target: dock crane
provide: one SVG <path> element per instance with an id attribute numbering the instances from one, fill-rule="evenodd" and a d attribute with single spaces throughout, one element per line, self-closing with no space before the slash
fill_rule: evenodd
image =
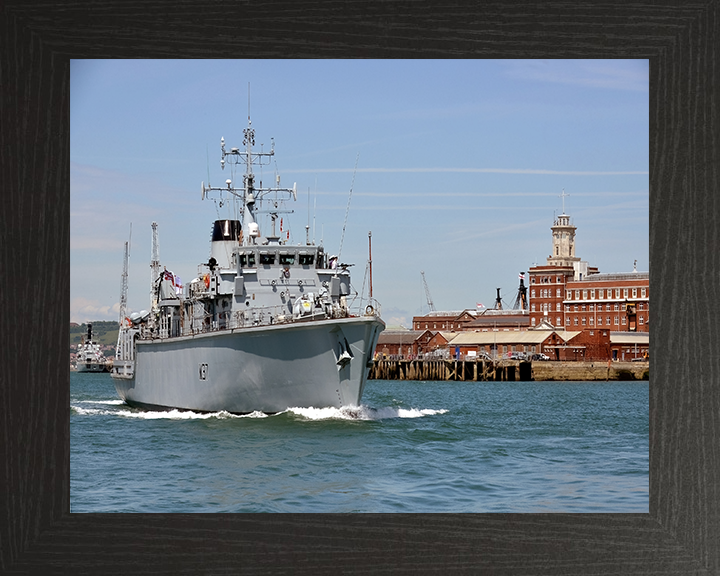
<path id="1" fill-rule="evenodd" d="M 423 279 L 423 284 L 426 296 L 427 302 L 430 312 L 435 312 L 436 310 L 434 305 L 432 299 L 426 280 L 425 276 L 424 271 L 421 271 L 422 281 Z"/>

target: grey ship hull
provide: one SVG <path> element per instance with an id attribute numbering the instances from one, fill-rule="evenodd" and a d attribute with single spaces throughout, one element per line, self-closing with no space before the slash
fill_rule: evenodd
<path id="1" fill-rule="evenodd" d="M 233 413 L 279 412 L 291 407 L 338 407 L 346 405 L 359 405 L 369 370 L 368 365 L 384 323 L 373 316 L 323 320 L 237 329 L 165 339 L 137 340 L 134 375 L 129 378 L 112 373 L 119 396 L 130 405 L 144 408 L 181 409 L 212 412 L 223 410 Z"/>
<path id="2" fill-rule="evenodd" d="M 107 372 L 106 364 L 101 364 L 97 362 L 82 362 L 78 361 L 76 365 L 76 372 Z"/>

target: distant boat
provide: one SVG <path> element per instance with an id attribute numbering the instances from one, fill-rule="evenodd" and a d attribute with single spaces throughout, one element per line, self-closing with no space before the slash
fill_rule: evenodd
<path id="1" fill-rule="evenodd" d="M 100 349 L 100 345 L 92 340 L 92 324 L 88 322 L 87 338 L 83 340 L 79 347 L 76 359 L 76 372 L 105 372 L 109 368 L 105 358 Z"/>
<path id="2" fill-rule="evenodd" d="M 279 234 L 275 231 L 285 202 L 296 198 L 296 190 L 280 188 L 277 175 L 274 188 L 257 187 L 252 165 L 268 165 L 274 152 L 253 152 L 254 134 L 250 121 L 244 132 L 244 149 L 226 150 L 223 138 L 221 167 L 245 164 L 242 188 L 235 188 L 230 179 L 220 189 L 202 185 L 202 200 L 216 194 L 219 207 L 229 206 L 235 210 L 232 218 L 216 220 L 213 224 L 209 260 L 198 266 L 198 275 L 184 289 L 178 277 L 168 270 L 160 270 L 155 222 L 151 266 L 153 277 L 151 310 L 125 316 L 127 284 L 127 243 L 121 302 L 121 323 L 112 375 L 119 397 L 131 406 L 150 409 L 183 409 L 208 412 L 225 410 L 232 413 L 279 412 L 292 407 L 336 407 L 360 404 L 378 337 L 384 326 L 376 300 L 359 301 L 351 288 L 349 267 L 310 240 L 307 226 L 305 243 L 289 244 L 289 235 L 281 217 Z M 259 212 L 271 216 L 271 232 L 263 237 L 257 219 Z"/>

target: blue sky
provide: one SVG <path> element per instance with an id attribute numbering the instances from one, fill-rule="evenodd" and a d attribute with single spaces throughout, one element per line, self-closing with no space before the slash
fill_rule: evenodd
<path id="1" fill-rule="evenodd" d="M 292 243 L 305 242 L 305 224 L 311 224 L 310 235 L 330 253 L 338 252 L 351 186 L 352 190 L 341 260 L 353 264 L 353 285 L 361 290 L 368 257 L 368 232 L 372 230 L 373 290 L 388 325 L 410 327 L 412 316 L 428 311 L 421 275 L 423 270 L 437 310 L 492 307 L 499 286 L 506 307 L 514 304 L 519 272 L 545 262 L 551 248 L 550 225 L 562 209 L 561 191 L 566 190 L 565 210 L 577 227 L 576 254 L 603 272 L 630 272 L 636 259 L 640 272 L 649 270 L 649 66 L 644 60 L 76 60 L 71 62 L 71 321 L 118 320 L 124 243 L 132 230 L 128 301 L 130 311 L 149 308 L 151 221 L 158 222 L 161 263 L 187 282 L 196 276 L 198 263 L 207 262 L 212 221 L 225 213 L 212 201 L 201 201 L 201 181 L 219 187 L 229 175 L 220 170 L 220 137 L 231 147 L 241 147 L 249 107 L 257 143 L 267 151 L 275 141 L 275 159 L 261 174 L 268 186 L 279 172 L 282 186 L 297 184 L 298 198 L 284 221 Z"/>

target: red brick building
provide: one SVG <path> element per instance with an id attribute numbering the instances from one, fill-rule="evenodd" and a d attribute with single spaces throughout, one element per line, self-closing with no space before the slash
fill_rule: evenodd
<path id="1" fill-rule="evenodd" d="M 459 331 L 463 330 L 465 324 L 474 320 L 477 313 L 473 310 L 464 310 L 462 311 L 434 311 L 422 316 L 417 316 L 413 317 L 413 328 L 415 331 L 426 330 Z"/>
<path id="2" fill-rule="evenodd" d="M 576 330 L 602 329 L 614 331 L 649 331 L 649 273 L 635 271 L 628 273 L 600 274 L 598 268 L 590 266 L 575 255 L 575 236 L 576 228 L 570 221 L 570 217 L 564 213 L 556 218 L 552 228 L 552 252 L 545 265 L 530 267 L 529 273 L 530 329 L 545 321 L 557 329 Z"/>
<path id="3" fill-rule="evenodd" d="M 527 330 L 530 326 L 530 316 L 528 310 L 508 310 L 484 309 L 480 311 L 466 310 L 459 312 L 432 312 L 423 316 L 413 316 L 413 326 L 415 330 L 440 330 L 448 332 L 473 331 L 486 331 L 495 329 L 504 330 Z"/>
<path id="4" fill-rule="evenodd" d="M 381 332 L 375 350 L 375 358 L 384 358 L 411 359 L 426 354 L 434 354 L 447 355 L 447 348 L 448 340 L 441 332 L 428 330 L 394 330 Z"/>
<path id="5" fill-rule="evenodd" d="M 581 281 L 571 281 L 567 283 L 564 304 L 564 318 L 565 328 L 569 330 L 581 330 L 598 328 L 615 331 L 649 332 L 649 274 L 637 272 L 612 274 L 594 274 Z"/>

